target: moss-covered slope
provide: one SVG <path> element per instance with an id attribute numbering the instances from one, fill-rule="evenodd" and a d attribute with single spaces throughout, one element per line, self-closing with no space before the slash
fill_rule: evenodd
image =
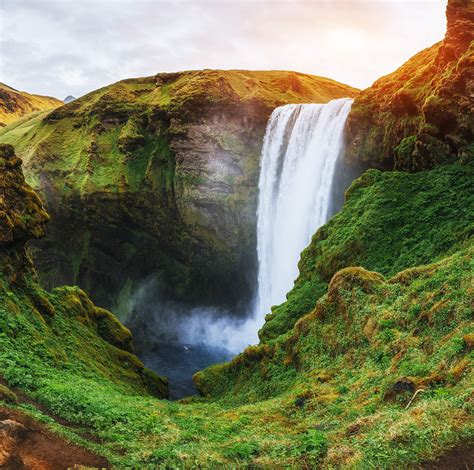
<path id="1" fill-rule="evenodd" d="M 167 382 L 150 371 L 132 354 L 131 334 L 111 313 L 94 305 L 83 291 L 77 288 L 61 287 L 48 294 L 39 284 L 34 269 L 26 253 L 25 244 L 29 239 L 43 236 L 48 218 L 36 193 L 25 183 L 21 169 L 21 160 L 16 157 L 11 146 L 0 144 L 0 373 L 12 386 L 19 386 L 33 395 L 46 395 L 47 391 L 61 386 L 57 382 L 67 381 L 78 386 L 86 378 L 90 379 L 88 387 L 111 382 L 125 393 L 147 394 L 153 393 L 161 397 L 167 396 Z"/>
<path id="2" fill-rule="evenodd" d="M 6 126 L 18 120 L 24 116 L 28 116 L 36 112 L 48 110 L 61 106 L 64 103 L 55 98 L 51 97 L 32 94 L 16 90 L 0 82 L 0 127 Z"/>
<path id="3" fill-rule="evenodd" d="M 251 294 L 253 283 L 247 273 L 254 271 L 255 253 L 255 210 L 260 149 L 267 120 L 275 106 L 288 103 L 323 102 L 345 96 L 354 96 L 356 90 L 328 79 L 290 72 L 266 72 L 205 70 L 170 74 L 122 81 L 91 93 L 56 110 L 10 126 L 1 133 L 0 141 L 13 144 L 24 161 L 27 179 L 42 196 L 52 217 L 48 236 L 36 254 L 38 269 L 49 287 L 68 282 L 86 288 L 101 305 L 115 305 L 118 298 L 125 298 L 151 275 L 166 280 L 161 283 L 162 295 L 197 302 L 223 302 L 234 304 Z"/>
<path id="4" fill-rule="evenodd" d="M 458 159 L 466 160 L 474 157 L 474 102 L 472 92 L 474 80 L 474 3 L 470 0 L 449 0 L 447 8 L 447 32 L 444 40 L 414 56 L 395 72 L 379 79 L 369 88 L 360 93 L 355 101 L 347 121 L 348 139 L 348 149 L 346 157 L 349 161 L 359 161 L 376 168 L 415 171 L 430 168 L 439 163 Z"/>
<path id="5" fill-rule="evenodd" d="M 348 266 L 362 266 L 367 269 L 379 272 L 386 276 L 392 276 L 400 270 L 432 262 L 452 253 L 467 243 L 474 232 L 474 186 L 474 163 L 465 164 L 456 163 L 442 166 L 433 170 L 416 173 L 384 172 L 373 169 L 366 172 L 347 190 L 345 207 L 315 234 L 309 247 L 303 251 L 299 265 L 300 274 L 288 296 L 287 302 L 275 307 L 260 332 L 261 339 L 268 340 L 288 331 L 302 315 L 309 313 L 313 308 L 318 298 L 326 291 L 328 283 L 337 271 Z"/>
<path id="6" fill-rule="evenodd" d="M 472 446 L 474 435 L 470 397 L 473 390 L 472 354 L 474 326 L 472 313 L 473 247 L 469 247 L 437 263 L 403 271 L 388 280 L 379 274 L 357 267 L 343 269 L 334 275 L 327 291 L 310 314 L 300 319 L 293 330 L 272 343 L 251 347 L 228 364 L 213 366 L 195 375 L 195 381 L 203 393 L 229 405 L 276 401 L 302 432 L 299 436 L 301 459 L 310 468 L 415 468 L 431 454 L 443 454 L 453 447 L 459 450 L 458 466 L 463 464 L 460 450 Z M 288 454 L 298 454 L 297 450 L 287 450 Z"/>

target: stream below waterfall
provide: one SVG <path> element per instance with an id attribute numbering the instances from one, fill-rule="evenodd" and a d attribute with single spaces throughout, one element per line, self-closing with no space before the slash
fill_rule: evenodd
<path id="1" fill-rule="evenodd" d="M 216 363 L 229 361 L 234 355 L 234 354 L 225 349 L 202 344 L 194 345 L 181 343 L 176 341 L 157 340 L 153 347 L 139 355 L 145 366 L 162 376 L 166 376 L 169 380 L 170 399 L 175 400 L 192 395 L 197 395 L 198 392 L 192 380 L 194 373 Z"/>

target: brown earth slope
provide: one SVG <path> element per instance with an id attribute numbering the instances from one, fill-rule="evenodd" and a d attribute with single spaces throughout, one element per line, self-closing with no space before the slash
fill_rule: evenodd
<path id="1" fill-rule="evenodd" d="M 63 102 L 53 97 L 31 94 L 13 89 L 7 85 L 0 83 L 0 127 L 13 123 L 22 117 L 38 111 L 42 111 L 56 108 L 64 104 Z"/>

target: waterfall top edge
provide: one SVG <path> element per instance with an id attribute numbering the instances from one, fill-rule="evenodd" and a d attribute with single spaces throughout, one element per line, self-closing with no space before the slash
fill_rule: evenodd
<path id="1" fill-rule="evenodd" d="M 340 98 L 328 101 L 329 102 L 323 103 L 292 103 L 279 106 L 274 109 L 287 109 L 295 107 L 299 107 L 322 106 L 320 107 L 325 106 L 336 103 L 348 102 L 353 103 L 355 99 L 347 97 L 345 98 Z"/>
<path id="2" fill-rule="evenodd" d="M 344 98 L 339 98 L 329 101 L 325 103 L 293 103 L 282 105 L 277 107 L 273 110 L 272 114 L 281 112 L 286 110 L 302 108 L 311 109 L 311 108 L 316 109 L 337 104 L 346 103 L 351 104 L 354 102 L 354 98 L 346 97 Z"/>

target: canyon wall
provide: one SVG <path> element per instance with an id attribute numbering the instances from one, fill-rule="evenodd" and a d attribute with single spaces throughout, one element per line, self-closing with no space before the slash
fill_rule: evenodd
<path id="1" fill-rule="evenodd" d="M 126 311 L 132 294 L 151 278 L 160 287 L 160 296 L 196 303 L 217 303 L 232 306 L 251 298 L 255 283 L 255 238 L 257 183 L 262 140 L 268 117 L 274 108 L 284 103 L 323 102 L 356 94 L 356 90 L 328 79 L 290 72 L 204 71 L 168 74 L 122 81 L 91 93 L 51 112 L 34 117 L 31 121 L 10 126 L 0 136 L 0 141 L 11 143 L 24 160 L 27 179 L 42 196 L 52 217 L 47 238 L 36 244 L 34 255 L 40 275 L 48 287 L 65 283 L 81 285 L 101 305 Z"/>

